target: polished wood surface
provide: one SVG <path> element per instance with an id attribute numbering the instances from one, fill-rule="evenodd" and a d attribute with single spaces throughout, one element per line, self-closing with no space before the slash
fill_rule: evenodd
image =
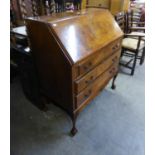
<path id="1" fill-rule="evenodd" d="M 113 21 L 111 14 L 107 10 L 101 11 L 103 10 L 98 11 L 94 11 L 94 12 L 93 16 L 87 12 L 83 12 L 82 15 L 75 17 L 70 18 L 69 20 L 70 22 L 67 20 L 60 21 L 54 22 L 51 23 L 52 27 L 59 37 L 66 50 L 70 56 L 73 62 L 75 63 L 85 58 L 90 55 L 94 52 L 100 49 L 109 43 L 109 40 L 114 40 L 118 37 L 118 33 L 121 31 L 117 29 L 117 25 L 114 24 Z M 107 31 L 110 29 L 112 31 Z M 92 17 L 96 16 L 95 17 L 95 18 Z"/>
<path id="2" fill-rule="evenodd" d="M 101 63 L 87 74 L 88 75 L 84 76 L 75 82 L 75 93 L 79 93 L 82 89 L 86 88 L 91 82 L 92 84 L 94 80 L 102 73 L 111 66 L 111 64 L 115 63 L 119 61 L 120 52 L 118 52 L 114 53 L 107 61 L 104 61 Z"/>
<path id="3" fill-rule="evenodd" d="M 51 28 L 58 37 L 59 35 L 60 42 L 62 43 L 72 62 L 75 63 L 85 58 L 90 55 L 94 52 L 100 49 L 109 43 L 109 39 L 111 41 L 115 40 L 118 36 L 119 33 L 120 37 L 122 34 L 117 24 L 114 23 L 112 15 L 110 14 L 108 10 L 102 10 L 98 9 L 98 11 L 94 11 L 97 9 L 88 9 L 90 10 L 78 11 L 80 12 L 66 13 L 61 13 L 52 15 L 48 17 L 42 17 L 38 19 L 41 21 L 46 20 L 50 24 Z M 94 14 L 93 16 L 88 12 L 93 12 Z M 67 17 L 65 16 L 71 16 L 69 17 L 65 18 Z M 110 29 L 111 31 L 108 30 Z"/>
<path id="4" fill-rule="evenodd" d="M 110 43 L 109 45 L 105 46 L 96 52 L 91 56 L 86 59 L 78 64 L 78 66 L 76 66 L 77 70 L 76 78 L 79 77 L 80 77 L 89 71 L 97 65 L 103 60 L 107 58 L 116 51 L 120 48 L 121 44 L 120 45 L 121 39 L 117 39 L 119 40 L 116 40 Z M 94 58 L 95 56 L 95 60 Z"/>
<path id="5" fill-rule="evenodd" d="M 79 113 L 106 85 L 109 81 L 111 79 L 116 76 L 118 69 L 118 62 L 120 54 L 121 44 L 123 33 L 108 10 L 94 9 L 87 9 L 79 12 L 61 13 L 41 17 L 29 18 L 26 21 L 28 36 L 32 53 L 38 76 L 40 85 L 40 91 L 41 95 L 45 96 L 67 111 L 71 117 L 73 122 L 73 127 L 71 131 L 73 135 L 76 133 L 75 121 Z M 113 89 L 114 87 L 114 81 L 113 83 Z"/>
<path id="6" fill-rule="evenodd" d="M 82 0 L 81 9 L 86 9 L 86 6 L 87 0 Z"/>
<path id="7" fill-rule="evenodd" d="M 91 6 L 95 6 L 102 7 L 109 8 L 109 0 L 87 0 L 88 2 L 87 6 L 88 5 Z"/>
<path id="8" fill-rule="evenodd" d="M 130 5 L 130 0 L 110 0 L 110 10 L 113 15 L 115 15 L 120 12 L 123 11 L 127 11 L 129 9 Z"/>
<path id="9" fill-rule="evenodd" d="M 101 90 L 99 89 L 102 89 L 105 84 L 107 84 L 108 81 L 117 73 L 118 69 L 118 63 L 117 63 L 113 65 L 110 68 L 104 72 L 103 70 L 103 73 L 99 76 L 98 77 L 98 78 L 85 89 L 75 97 L 76 105 L 77 108 L 80 108 L 82 104 L 83 106 L 85 103 L 86 102 L 87 102 L 89 98 L 94 98 L 96 94 L 97 93 Z"/>

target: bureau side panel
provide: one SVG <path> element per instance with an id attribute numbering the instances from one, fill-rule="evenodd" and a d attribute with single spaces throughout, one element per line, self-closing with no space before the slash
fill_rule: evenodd
<path id="1" fill-rule="evenodd" d="M 33 56 L 35 65 L 36 65 L 36 69 L 38 74 L 40 86 L 41 91 L 47 96 L 54 101 L 64 108 L 69 111 L 72 111 L 73 107 L 72 86 L 72 73 L 71 64 L 67 58 L 67 57 L 63 52 L 61 47 L 56 39 L 52 33 L 50 29 L 46 23 L 31 20 L 27 20 L 27 27 L 28 35 Z"/>

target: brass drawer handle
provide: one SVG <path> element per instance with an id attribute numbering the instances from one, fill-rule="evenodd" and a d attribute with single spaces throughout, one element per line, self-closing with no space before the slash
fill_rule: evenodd
<path id="1" fill-rule="evenodd" d="M 117 45 L 114 47 L 118 48 L 119 46 L 119 44 L 115 44 Z"/>
<path id="2" fill-rule="evenodd" d="M 113 68 L 108 72 L 111 74 L 113 74 L 115 70 L 115 68 Z"/>
<path id="3" fill-rule="evenodd" d="M 86 71 L 90 69 L 88 68 L 92 66 L 92 62 L 90 62 L 84 66 L 84 70 Z"/>
<path id="4" fill-rule="evenodd" d="M 116 46 L 112 47 L 112 50 L 115 51 L 115 47 Z"/>
<path id="5" fill-rule="evenodd" d="M 112 74 L 112 70 L 110 70 L 109 73 Z"/>
<path id="6" fill-rule="evenodd" d="M 90 76 L 90 79 L 85 81 L 86 85 L 87 84 L 91 83 L 94 79 L 94 76 Z"/>
<path id="7" fill-rule="evenodd" d="M 115 72 L 116 70 L 116 68 L 111 69 Z"/>
<path id="8" fill-rule="evenodd" d="M 84 95 L 85 98 L 88 98 L 90 95 L 92 91 L 90 89 L 87 94 Z"/>
<path id="9" fill-rule="evenodd" d="M 84 66 L 84 70 L 88 70 L 88 67 L 86 66 Z"/>
<path id="10" fill-rule="evenodd" d="M 86 94 L 84 96 L 85 98 L 89 98 L 87 97 L 90 95 Z"/>
<path id="11" fill-rule="evenodd" d="M 92 62 L 89 62 L 88 65 L 91 66 L 92 66 Z"/>
<path id="12" fill-rule="evenodd" d="M 113 64 L 115 62 L 115 58 L 113 58 L 112 60 Z"/>
<path id="13" fill-rule="evenodd" d="M 111 74 L 113 74 L 116 70 L 116 68 L 112 68 L 109 72 Z"/>
<path id="14" fill-rule="evenodd" d="M 113 63 L 116 62 L 118 57 L 116 55 L 112 60 Z"/>
<path id="15" fill-rule="evenodd" d="M 113 52 L 114 51 L 118 49 L 119 48 L 119 44 L 116 44 L 116 45 L 112 47 Z"/>
<path id="16" fill-rule="evenodd" d="M 90 79 L 93 80 L 94 78 L 94 76 L 91 76 Z"/>

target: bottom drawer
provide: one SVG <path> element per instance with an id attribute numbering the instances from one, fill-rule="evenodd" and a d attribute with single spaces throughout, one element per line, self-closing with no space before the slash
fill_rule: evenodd
<path id="1" fill-rule="evenodd" d="M 111 66 L 107 71 L 102 74 L 90 85 L 79 94 L 75 97 L 76 107 L 77 108 L 82 105 L 86 103 L 84 102 L 87 102 L 88 99 L 95 97 L 96 93 L 102 89 L 108 82 L 116 73 L 118 69 L 118 64 L 114 64 L 116 65 Z"/>

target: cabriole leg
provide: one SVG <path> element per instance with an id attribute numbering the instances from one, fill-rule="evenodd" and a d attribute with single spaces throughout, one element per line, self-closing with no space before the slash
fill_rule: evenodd
<path id="1" fill-rule="evenodd" d="M 131 72 L 132 77 L 134 74 L 136 65 L 138 52 L 136 52 L 133 64 Z"/>
<path id="2" fill-rule="evenodd" d="M 78 131 L 76 128 L 76 121 L 77 115 L 74 115 L 74 113 L 71 117 L 73 126 L 70 132 L 73 137 Z"/>
<path id="3" fill-rule="evenodd" d="M 115 81 L 117 77 L 118 73 L 113 77 L 112 85 L 111 88 L 114 89 L 116 89 Z"/>

